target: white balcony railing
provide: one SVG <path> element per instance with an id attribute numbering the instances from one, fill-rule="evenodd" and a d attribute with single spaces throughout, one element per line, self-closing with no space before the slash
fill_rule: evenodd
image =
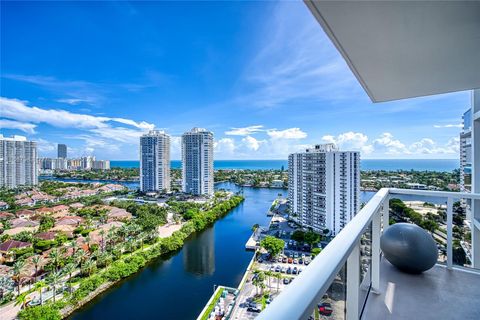
<path id="1" fill-rule="evenodd" d="M 280 319 L 290 320 L 295 319 L 308 319 L 311 315 L 339 273 L 346 264 L 345 303 L 344 309 L 346 314 L 346 319 L 359 319 L 365 299 L 360 298 L 361 288 L 365 288 L 365 278 L 361 281 L 361 272 L 360 261 L 362 237 L 368 229 L 371 234 L 371 261 L 369 265 L 371 277 L 366 278 L 368 290 L 366 296 L 370 292 L 379 292 L 380 284 L 380 236 L 389 223 L 389 199 L 397 195 L 409 195 L 444 198 L 447 204 L 447 257 L 446 264 L 448 269 L 453 269 L 453 204 L 456 199 L 469 199 L 475 201 L 475 205 L 480 204 L 480 194 L 399 189 L 384 189 L 378 191 L 370 201 L 361 210 L 313 261 L 310 266 L 291 283 L 257 318 L 261 320 Z M 479 268 L 479 248 L 474 247 L 476 240 L 472 233 L 476 232 L 477 238 L 480 231 L 480 223 L 472 214 L 466 217 L 470 220 L 472 236 L 472 263 L 475 268 Z"/>

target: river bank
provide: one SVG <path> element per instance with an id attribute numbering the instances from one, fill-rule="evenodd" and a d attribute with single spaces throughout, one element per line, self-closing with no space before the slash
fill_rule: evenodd
<path id="1" fill-rule="evenodd" d="M 74 312 L 68 319 L 127 318 L 150 319 L 153 314 L 158 314 L 160 318 L 171 319 L 193 319 L 198 315 L 213 291 L 213 286 L 220 283 L 232 287 L 238 286 L 244 272 L 252 257 L 252 253 L 244 250 L 245 241 L 251 234 L 252 221 L 257 221 L 265 225 L 267 218 L 264 214 L 277 194 L 266 190 L 244 189 L 245 200 L 213 225 L 186 239 L 183 247 L 170 255 L 159 257 L 151 261 L 139 272 L 126 279 L 120 280 L 108 290 L 98 295 L 85 305 Z M 236 192 L 241 190 L 229 182 L 215 187 L 219 189 L 225 189 Z M 182 308 L 184 302 L 188 307 Z"/>

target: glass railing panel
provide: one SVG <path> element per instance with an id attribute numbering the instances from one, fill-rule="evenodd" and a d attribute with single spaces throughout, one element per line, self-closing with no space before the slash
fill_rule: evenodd
<path id="1" fill-rule="evenodd" d="M 472 201 L 469 199 L 460 199 L 462 200 L 455 201 L 453 207 L 453 229 L 452 258 L 453 265 L 463 267 L 473 268 L 472 233 L 474 229 L 471 218 L 472 214 Z"/>
<path id="2" fill-rule="evenodd" d="M 361 311 L 367 299 L 369 291 L 371 287 L 371 280 L 372 276 L 371 274 L 372 252 L 372 223 L 370 223 L 362 235 L 360 239 L 360 253 L 359 260 L 360 276 L 359 299 L 359 307 Z"/>
<path id="3" fill-rule="evenodd" d="M 339 272 L 335 278 L 327 291 L 322 298 L 318 303 L 309 320 L 324 320 L 328 319 L 335 320 L 342 320 L 346 319 L 346 263 Z"/>

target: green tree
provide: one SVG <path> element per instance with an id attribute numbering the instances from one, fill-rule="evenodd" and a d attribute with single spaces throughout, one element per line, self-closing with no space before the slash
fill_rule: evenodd
<path id="1" fill-rule="evenodd" d="M 268 251 L 271 256 L 274 257 L 280 253 L 284 248 L 284 241 L 275 237 L 271 236 L 266 236 L 260 243 L 261 247 Z"/>
<path id="2" fill-rule="evenodd" d="M 41 306 L 43 303 L 43 288 L 46 287 L 46 282 L 42 280 L 38 281 L 37 281 L 34 286 L 34 290 L 35 290 L 39 292 L 40 302 Z"/>
<path id="3" fill-rule="evenodd" d="M 22 273 L 25 266 L 25 261 L 23 260 L 19 260 L 15 262 L 13 266 L 13 276 L 16 282 L 17 286 L 17 295 L 20 295 L 20 287 L 23 276 Z"/>
<path id="4" fill-rule="evenodd" d="M 255 273 L 255 274 L 252 280 L 252 284 L 255 286 L 256 290 L 256 295 L 258 295 L 258 288 L 261 288 L 263 293 L 264 282 L 265 280 L 265 275 L 263 271 L 256 270 Z"/>
<path id="5" fill-rule="evenodd" d="M 314 256 L 314 257 L 318 255 L 323 250 L 320 248 L 313 248 L 311 251 L 312 256 Z"/>
<path id="6" fill-rule="evenodd" d="M 52 217 L 47 215 L 45 215 L 40 218 L 40 223 L 39 230 L 42 231 L 46 231 L 54 227 L 55 221 L 56 220 Z"/>
<path id="7" fill-rule="evenodd" d="M 305 233 L 305 242 L 311 245 L 313 245 L 317 244 L 320 240 L 320 235 L 312 231 L 308 231 L 310 232 Z"/>
<path id="8" fill-rule="evenodd" d="M 42 256 L 38 255 L 34 255 L 36 256 L 32 257 L 32 263 L 34 264 L 35 270 L 35 281 L 37 280 L 38 268 L 40 264 L 43 260 Z"/>
<path id="9" fill-rule="evenodd" d="M 56 300 L 56 293 L 57 285 L 60 283 L 61 279 L 61 273 L 57 271 L 52 271 L 47 278 L 47 282 L 52 285 L 53 291 L 53 302 L 57 301 Z"/>
<path id="10" fill-rule="evenodd" d="M 24 309 L 19 312 L 18 317 L 21 320 L 61 320 L 62 318 L 58 309 L 52 305 L 48 305 L 36 306 Z"/>

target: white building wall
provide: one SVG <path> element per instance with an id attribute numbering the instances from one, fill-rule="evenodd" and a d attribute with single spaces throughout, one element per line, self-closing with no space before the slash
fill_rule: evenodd
<path id="1" fill-rule="evenodd" d="M 348 152 L 338 151 L 330 145 L 320 146 L 302 153 L 290 154 L 289 159 L 289 191 L 288 202 L 292 216 L 298 215 L 297 221 L 303 226 L 319 232 L 327 228 L 336 234 L 348 223 L 359 210 L 360 171 L 359 166 L 360 156 L 358 152 Z"/>
<path id="2" fill-rule="evenodd" d="M 214 181 L 213 158 L 213 133 L 201 128 L 193 128 L 191 131 L 187 132 L 182 135 L 182 192 L 198 195 L 208 195 L 210 196 L 214 194 Z"/>
<path id="3" fill-rule="evenodd" d="M 0 187 L 14 188 L 18 186 L 27 185 L 34 185 L 38 184 L 38 173 L 37 150 L 36 142 L 28 141 L 25 137 L 19 136 L 14 136 L 10 138 L 3 137 L 3 135 L 0 135 Z"/>
<path id="4" fill-rule="evenodd" d="M 143 135 L 140 139 L 140 189 L 145 192 L 152 191 L 170 191 L 171 184 L 170 171 L 170 136 L 162 131 L 155 130 Z"/>

